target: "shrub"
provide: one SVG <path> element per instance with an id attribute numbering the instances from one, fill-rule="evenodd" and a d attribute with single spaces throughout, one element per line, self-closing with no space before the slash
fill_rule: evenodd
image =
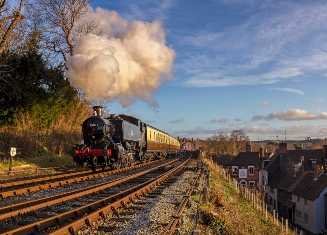
<path id="1" fill-rule="evenodd" d="M 226 225 L 225 221 L 218 220 L 220 219 L 210 211 L 202 211 L 201 214 L 201 220 L 203 225 L 207 226 L 217 235 L 221 235 L 226 234 Z"/>

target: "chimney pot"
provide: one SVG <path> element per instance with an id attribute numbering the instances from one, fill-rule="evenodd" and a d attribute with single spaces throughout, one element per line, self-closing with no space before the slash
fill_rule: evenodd
<path id="1" fill-rule="evenodd" d="M 279 152 L 282 153 L 287 153 L 287 143 L 283 142 L 281 143 L 279 143 Z"/>
<path id="2" fill-rule="evenodd" d="M 323 158 L 326 159 L 327 159 L 327 145 L 323 145 Z"/>
<path id="3" fill-rule="evenodd" d="M 262 158 L 263 158 L 265 154 L 264 153 L 264 149 L 261 147 L 260 146 L 259 153 L 259 157 Z"/>
<path id="4" fill-rule="evenodd" d="M 246 145 L 246 152 L 251 152 L 252 151 L 251 142 L 247 142 Z"/>

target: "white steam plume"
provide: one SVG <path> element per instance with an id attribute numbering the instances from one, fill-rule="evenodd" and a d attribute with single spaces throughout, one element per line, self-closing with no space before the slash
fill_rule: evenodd
<path id="1" fill-rule="evenodd" d="M 74 47 L 74 55 L 69 57 L 66 63 L 67 69 L 67 76 L 73 87 L 83 90 L 86 94 L 88 98 L 95 99 L 102 98 L 111 101 L 118 99 L 124 108 L 131 105 L 137 98 L 149 103 L 152 107 L 158 104 L 151 94 L 163 83 L 162 74 L 168 79 L 172 78 L 171 72 L 175 53 L 173 49 L 166 46 L 165 33 L 160 22 L 156 21 L 151 23 L 139 21 L 128 22 L 124 19 L 116 12 L 97 8 L 95 13 L 90 14 L 89 17 L 99 23 L 101 30 L 106 34 L 99 36 L 91 34 L 81 37 Z"/>

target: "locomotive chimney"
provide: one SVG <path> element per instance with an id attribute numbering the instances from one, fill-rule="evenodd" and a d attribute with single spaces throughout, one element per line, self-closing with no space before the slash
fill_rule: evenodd
<path id="1" fill-rule="evenodd" d="M 103 107 L 101 106 L 94 106 L 93 105 L 94 115 L 97 116 L 101 117 L 102 115 L 102 111 Z"/>

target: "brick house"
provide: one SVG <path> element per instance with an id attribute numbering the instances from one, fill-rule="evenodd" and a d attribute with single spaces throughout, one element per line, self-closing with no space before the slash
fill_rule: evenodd
<path id="1" fill-rule="evenodd" d="M 259 183 L 266 191 L 267 206 L 272 210 L 276 210 L 280 216 L 287 219 L 301 230 L 303 234 L 317 234 L 326 228 L 327 220 L 326 212 L 327 204 L 327 174 L 325 174 L 324 160 L 327 154 L 327 146 L 323 146 L 323 149 L 317 149 L 305 150 L 301 149 L 291 150 L 287 150 L 287 143 L 280 143 L 278 151 L 269 159 L 269 163 L 261 168 L 259 174 Z"/>
<path id="2" fill-rule="evenodd" d="M 259 152 L 251 152 L 251 145 L 249 141 L 246 146 L 246 151 L 240 153 L 235 157 L 226 165 L 226 169 L 231 178 L 235 179 L 238 183 L 242 185 L 247 186 L 251 189 L 257 188 L 258 184 L 258 180 L 261 161 L 265 159 L 262 147 Z"/>
<path id="3" fill-rule="evenodd" d="M 192 139 L 188 139 L 184 138 L 180 139 L 178 136 L 178 141 L 180 142 L 181 146 L 181 150 L 184 151 L 195 151 L 196 148 L 195 143 L 193 139 L 192 137 Z"/>

